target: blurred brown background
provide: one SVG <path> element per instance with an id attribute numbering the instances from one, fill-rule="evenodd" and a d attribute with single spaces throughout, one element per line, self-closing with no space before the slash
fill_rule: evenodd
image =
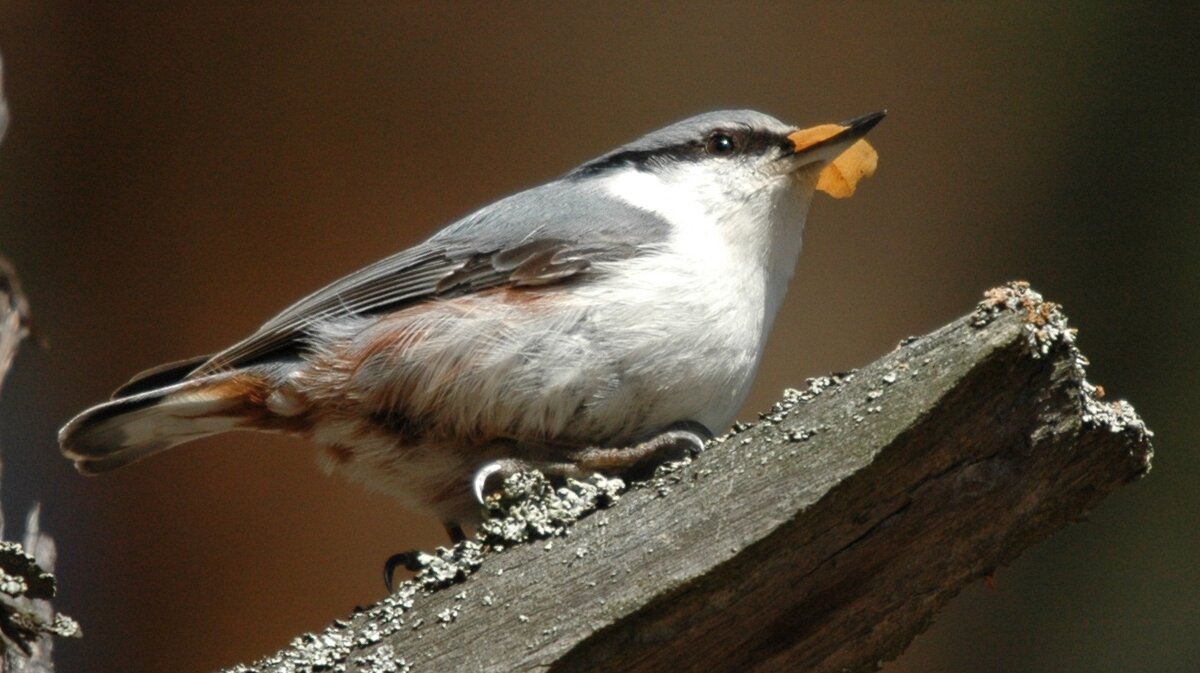
<path id="1" fill-rule="evenodd" d="M 998 576 L 998 588 L 966 590 L 890 671 L 1194 671 L 1200 656 L 1200 592 L 1197 470 L 1200 285 L 1200 10 L 1190 7 L 1039 3 L 1004 6 L 764 3 L 623 5 L 326 3 L 144 7 L 30 0 L 0 2 L 0 42 L 13 121 L 0 155 L 0 247 L 21 269 L 48 352 L 23 351 L 0 408 L 4 509 L 12 522 L 36 500 L 61 547 L 61 609 L 82 620 L 86 638 L 59 646 L 60 671 L 204 671 L 257 657 L 382 596 L 379 565 L 393 551 L 443 542 L 437 524 L 317 472 L 310 446 L 248 435 L 213 438 L 103 478 L 82 479 L 58 453 L 53 435 L 63 421 L 144 367 L 217 349 L 242 336 L 298 296 L 412 242 L 479 205 L 555 176 L 597 153 L 684 115 L 722 107 L 749 105 L 803 125 L 837 120 L 887 107 L 892 114 L 871 136 L 882 157 L 880 173 L 851 201 L 820 200 L 810 220 L 805 252 L 746 417 L 807 376 L 858 366 L 970 309 L 986 287 L 1022 277 L 1068 308 L 1097 382 L 1136 405 L 1158 435 L 1154 473 L 1105 501 L 1092 518 L 1033 549 Z"/>

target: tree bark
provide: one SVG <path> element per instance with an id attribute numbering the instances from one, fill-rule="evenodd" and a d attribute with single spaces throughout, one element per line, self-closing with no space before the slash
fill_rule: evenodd
<path id="1" fill-rule="evenodd" d="M 985 577 L 1057 528 L 1083 517 L 1106 493 L 1147 473 L 1152 453 L 1148 431 L 1128 404 L 1102 402 L 1103 391 L 1084 380 L 1084 364 L 1064 315 L 1021 282 L 990 291 L 976 311 L 927 336 L 912 339 L 861 371 L 812 380 L 804 391 L 790 391 L 760 422 L 716 441 L 698 458 L 626 491 L 612 508 L 586 516 L 568 528 L 545 524 L 528 506 L 511 493 L 502 521 L 486 528 L 482 540 L 429 559 L 429 568 L 380 604 L 293 644 L 291 648 L 237 671 L 758 671 L 865 672 L 894 657 L 929 624 L 934 613 L 967 584 Z M 558 490 L 559 503 L 601 498 L 610 481 Z M 561 535 L 550 540 L 512 544 L 503 539 Z"/>

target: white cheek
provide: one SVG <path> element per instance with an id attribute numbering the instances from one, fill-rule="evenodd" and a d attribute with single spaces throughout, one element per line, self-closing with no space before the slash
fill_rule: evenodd
<path id="1" fill-rule="evenodd" d="M 646 261 L 637 274 L 644 286 L 712 295 L 721 291 L 716 286 L 731 282 L 743 287 L 760 266 L 747 253 L 746 239 L 740 229 L 754 229 L 751 223 L 741 227 L 727 216 L 746 213 L 744 206 L 723 189 L 721 177 L 711 170 L 687 164 L 664 175 L 632 169 L 621 171 L 606 179 L 605 187 L 610 194 L 635 207 L 656 214 L 670 224 L 671 233 L 664 245 L 665 257 Z M 742 301 L 755 299 L 742 295 Z"/>
<path id="2" fill-rule="evenodd" d="M 612 195 L 637 208 L 659 215 L 675 226 L 686 226 L 710 219 L 702 195 L 708 185 L 696 180 L 664 180 L 654 173 L 632 169 L 619 170 L 604 180 L 604 188 Z"/>

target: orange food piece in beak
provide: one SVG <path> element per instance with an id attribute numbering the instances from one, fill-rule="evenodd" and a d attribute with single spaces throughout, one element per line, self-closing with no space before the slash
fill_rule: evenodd
<path id="1" fill-rule="evenodd" d="M 864 140 L 860 139 L 827 164 L 820 173 L 816 189 L 836 198 L 845 198 L 854 194 L 858 182 L 863 178 L 873 175 L 877 167 L 878 155 L 872 146 Z M 840 124 L 824 124 L 794 132 L 788 136 L 795 146 L 795 152 L 800 153 L 847 131 L 847 127 Z"/>
<path id="2" fill-rule="evenodd" d="M 866 140 L 860 139 L 829 163 L 820 173 L 816 189 L 824 192 L 835 198 L 845 198 L 853 195 L 859 181 L 874 174 L 878 163 L 878 154 Z"/>

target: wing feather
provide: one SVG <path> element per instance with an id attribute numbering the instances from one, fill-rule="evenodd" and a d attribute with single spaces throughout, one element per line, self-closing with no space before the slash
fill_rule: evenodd
<path id="1" fill-rule="evenodd" d="M 217 354 L 193 371 L 190 376 L 209 374 L 303 348 L 314 324 L 346 317 L 372 314 L 442 297 L 465 294 L 503 286 L 518 288 L 564 283 L 583 274 L 596 273 L 595 262 L 622 259 L 657 249 L 670 233 L 666 222 L 654 214 L 608 198 L 600 209 L 595 187 L 565 178 L 500 200 L 454 223 L 425 242 L 363 268 L 288 307 L 246 339 Z"/>
<path id="2" fill-rule="evenodd" d="M 539 239 L 500 249 L 460 255 L 446 249 L 436 250 L 422 249 L 427 243 L 376 263 L 338 281 L 294 304 L 266 323 L 248 338 L 213 356 L 193 371 L 190 376 L 202 376 L 225 370 L 293 349 L 301 342 L 313 324 L 345 317 L 368 315 L 439 297 L 459 296 L 497 287 L 533 287 L 559 283 L 589 271 L 595 261 L 620 259 L 636 254 L 636 247 L 623 245 L 579 246 L 555 239 Z"/>

